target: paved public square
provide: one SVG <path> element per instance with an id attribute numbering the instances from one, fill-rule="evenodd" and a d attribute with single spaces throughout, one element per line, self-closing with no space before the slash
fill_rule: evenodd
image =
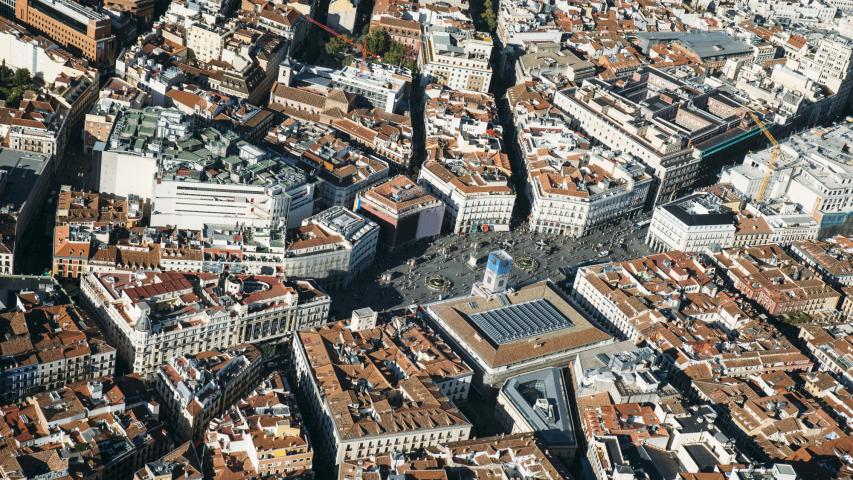
<path id="1" fill-rule="evenodd" d="M 346 289 L 332 292 L 332 317 L 338 319 L 349 317 L 351 310 L 368 305 L 378 311 L 391 310 L 457 296 L 469 293 L 474 282 L 482 277 L 485 260 L 490 251 L 504 249 L 515 259 L 511 283 L 517 286 L 549 278 L 558 283 L 565 283 L 565 272 L 574 267 L 585 264 L 628 259 L 648 254 L 649 250 L 643 241 L 648 228 L 637 229 L 634 225 L 639 219 L 626 220 L 608 229 L 606 233 L 595 233 L 579 239 L 551 234 L 531 233 L 525 227 L 509 232 L 476 233 L 461 235 L 449 235 L 430 241 L 423 241 L 403 247 L 391 253 L 379 251 L 374 264 Z M 443 292 L 427 286 L 430 279 L 440 279 L 439 283 L 450 284 Z M 471 267 L 471 254 L 480 261 L 476 267 Z M 606 251 L 607 255 L 599 256 Z"/>

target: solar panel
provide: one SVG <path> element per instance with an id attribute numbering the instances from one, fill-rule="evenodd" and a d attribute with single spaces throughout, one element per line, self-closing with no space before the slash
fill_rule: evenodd
<path id="1" fill-rule="evenodd" d="M 548 301 L 544 299 L 538 299 L 532 301 L 500 307 L 490 310 L 470 315 L 471 319 L 479 330 L 485 334 L 492 342 L 499 345 L 534 336 L 570 327 L 574 325 L 570 320 Z"/>

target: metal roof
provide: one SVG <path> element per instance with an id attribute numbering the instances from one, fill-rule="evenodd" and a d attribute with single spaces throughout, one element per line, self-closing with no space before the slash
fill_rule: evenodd
<path id="1" fill-rule="evenodd" d="M 546 299 L 538 299 L 532 301 L 504 306 L 494 309 L 470 315 L 471 320 L 481 332 L 485 334 L 492 343 L 499 345 L 510 343 L 517 340 L 571 327 L 575 324 Z"/>

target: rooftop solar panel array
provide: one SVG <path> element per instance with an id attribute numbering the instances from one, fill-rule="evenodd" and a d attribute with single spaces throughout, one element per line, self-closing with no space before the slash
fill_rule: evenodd
<path id="1" fill-rule="evenodd" d="M 517 340 L 570 327 L 574 324 L 546 299 L 538 299 L 532 301 L 500 307 L 490 310 L 470 315 L 470 318 L 479 330 L 485 334 L 494 344 L 500 345 L 510 343 Z"/>

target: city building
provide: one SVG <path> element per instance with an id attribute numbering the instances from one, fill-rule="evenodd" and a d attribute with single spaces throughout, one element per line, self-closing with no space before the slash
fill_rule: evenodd
<path id="1" fill-rule="evenodd" d="M 0 277 L 0 285 L 6 294 L 13 294 L 14 304 L 4 306 L 0 315 L 0 396 L 0 402 L 11 403 L 40 392 L 63 387 L 68 384 L 111 375 L 115 372 L 116 351 L 93 331 L 94 327 L 74 305 L 57 284 L 49 279 L 40 279 L 36 277 Z"/>
<path id="2" fill-rule="evenodd" d="M 0 192 L 0 244 L 0 273 L 11 274 L 19 270 L 14 265 L 21 259 L 18 250 L 18 241 L 27 229 L 40 207 L 46 199 L 50 185 L 51 172 L 55 159 L 43 154 L 17 151 L 8 148 L 0 150 L 0 185 L 4 186 Z"/>
<path id="3" fill-rule="evenodd" d="M 353 64 L 332 72 L 330 87 L 355 95 L 372 108 L 380 109 L 390 113 L 394 113 L 399 111 L 408 97 L 408 92 L 411 81 L 411 75 L 405 70 L 386 64 L 371 62 L 367 63 L 362 67 L 361 62 L 357 61 Z"/>
<path id="4" fill-rule="evenodd" d="M 580 237 L 602 228 L 618 219 L 630 218 L 638 214 L 646 204 L 653 179 L 645 173 L 643 164 L 630 157 L 622 159 L 610 152 L 589 152 L 575 165 L 550 158 L 539 161 L 528 162 L 528 195 L 531 199 L 530 227 L 534 231 Z M 536 129 L 537 125 L 531 125 L 531 129 Z"/>
<path id="5" fill-rule="evenodd" d="M 142 221 L 144 207 L 141 201 L 105 194 L 88 193 L 71 190 L 69 186 L 63 186 L 58 193 L 54 232 L 53 253 L 53 274 L 57 276 L 75 278 L 90 271 L 90 261 L 101 247 L 110 244 L 110 238 L 118 235 L 120 229 L 130 229 Z"/>
<path id="6" fill-rule="evenodd" d="M 420 52 L 422 43 L 421 34 L 421 23 L 412 19 L 407 19 L 385 13 L 377 13 L 375 6 L 369 27 L 371 31 L 383 31 L 387 33 L 391 39 L 407 47 L 412 52 Z"/>
<path id="7" fill-rule="evenodd" d="M 677 250 L 689 252 L 700 251 L 707 247 L 726 247 L 734 245 L 737 219 L 735 212 L 740 202 L 735 200 L 736 205 L 734 209 L 721 198 L 710 193 L 698 192 L 655 207 L 646 241 L 654 251 L 664 251 Z"/>
<path id="8" fill-rule="evenodd" d="M 841 384 L 853 389 L 853 365 L 848 358 L 853 347 L 853 342 L 850 341 L 853 325 L 845 322 L 833 325 L 815 325 L 809 324 L 800 326 L 799 338 L 802 338 L 809 353 L 816 359 L 821 371 L 831 373 L 837 376 Z"/>
<path id="9" fill-rule="evenodd" d="M 426 315 L 447 337 L 476 371 L 478 385 L 498 389 L 508 378 L 546 367 L 564 365 L 580 351 L 611 341 L 611 336 L 588 321 L 569 304 L 554 284 L 549 281 L 542 281 L 511 290 L 507 284 L 508 266 L 500 255 L 493 253 L 490 257 L 483 283 L 475 286 L 475 294 L 434 302 L 424 306 Z"/>
<path id="10" fill-rule="evenodd" d="M 380 227 L 372 221 L 343 207 L 332 207 L 305 220 L 301 226 L 289 231 L 284 262 L 285 273 L 290 278 L 315 279 L 323 286 L 330 289 L 347 286 L 361 272 L 373 263 L 379 241 Z"/>
<path id="11" fill-rule="evenodd" d="M 661 405 L 642 403 L 608 403 L 601 405 L 583 403 L 581 410 L 582 426 L 589 439 L 587 458 L 597 479 L 636 478 L 642 474 L 661 478 L 678 478 L 682 479 L 701 478 L 705 475 L 713 475 L 716 468 L 727 471 L 743 463 L 747 459 L 735 449 L 731 438 L 727 436 L 714 423 L 717 414 L 710 407 L 702 405 L 683 405 L 680 398 L 667 404 Z"/>
<path id="12" fill-rule="evenodd" d="M 746 453 L 763 461 L 784 461 L 792 457 L 799 449 L 816 447 L 844 435 L 842 428 L 822 405 L 803 388 L 786 389 L 783 384 L 794 385 L 794 380 L 788 373 L 778 377 L 776 387 L 768 385 L 764 378 L 746 379 L 728 377 L 715 380 L 694 381 L 693 389 L 699 399 L 710 404 L 719 414 L 720 425 L 730 431 Z"/>
<path id="13" fill-rule="evenodd" d="M 425 115 L 427 158 L 420 171 L 418 182 L 445 204 L 445 224 L 449 230 L 455 233 L 478 231 L 508 231 L 510 219 L 515 201 L 515 193 L 510 183 L 511 169 L 508 155 L 502 151 L 501 130 L 497 115 L 497 107 L 491 94 L 455 91 L 438 85 L 431 85 L 426 88 Z"/>
<path id="14" fill-rule="evenodd" d="M 637 32 L 638 44 L 642 51 L 646 53 L 659 44 L 668 44 L 675 52 L 683 55 L 691 61 L 704 67 L 711 71 L 721 68 L 727 60 L 733 60 L 748 59 L 753 57 L 754 51 L 751 45 L 732 39 L 726 32 L 717 31 L 713 32 Z"/>
<path id="15" fill-rule="evenodd" d="M 648 296 L 652 300 L 660 302 L 660 307 L 677 305 L 679 292 L 703 294 L 712 298 L 717 292 L 710 273 L 710 266 L 705 264 L 699 256 L 678 251 L 673 251 L 620 263 L 585 266 L 577 270 L 571 295 L 595 317 L 599 319 L 613 331 L 630 340 L 638 340 L 644 329 L 654 321 L 657 312 L 647 306 L 643 299 Z M 645 286 L 641 289 L 624 289 L 620 286 L 624 276 L 625 281 L 635 284 L 648 281 L 650 286 L 655 285 L 654 290 L 658 296 L 648 295 Z"/>
<path id="16" fill-rule="evenodd" d="M 780 146 L 780 155 L 772 173 L 768 167 L 772 153 L 771 148 L 747 154 L 742 163 L 723 171 L 721 182 L 728 182 L 749 198 L 755 198 L 766 177 L 771 175 L 764 192 L 764 200 L 771 203 L 782 202 L 795 204 L 804 215 L 809 215 L 820 224 L 821 237 L 849 231 L 853 206 L 849 193 L 849 185 L 853 180 L 853 170 L 850 166 L 851 156 L 849 149 L 853 141 L 853 129 L 849 123 L 840 123 L 829 127 L 817 127 L 788 137 Z"/>
<path id="17" fill-rule="evenodd" d="M 154 462 L 173 448 L 173 443 L 165 424 L 159 420 L 158 402 L 149 395 L 141 378 L 132 376 L 104 377 L 70 384 L 61 388 L 31 396 L 16 404 L 8 404 L 0 407 L 0 431 L 5 440 L 0 447 L 0 472 L 7 478 L 76 478 L 93 480 L 108 478 L 130 478 L 149 462 Z"/>
<path id="18" fill-rule="evenodd" d="M 554 16 L 548 7 L 542 4 L 520 1 L 512 1 L 500 4 L 497 19 L 497 34 L 505 48 L 515 48 L 525 51 L 527 46 L 546 42 L 560 44 L 564 33 L 561 25 L 556 24 Z"/>
<path id="19" fill-rule="evenodd" d="M 443 443 L 468 439 L 472 425 L 450 400 L 449 396 L 467 396 L 472 372 L 434 333 L 406 319 L 378 325 L 375 312 L 366 309 L 355 311 L 351 320 L 299 332 L 294 336 L 292 358 L 299 387 L 307 399 L 311 415 L 321 436 L 313 441 L 324 443 L 331 458 L 336 464 L 351 460 L 437 446 Z"/>
<path id="20" fill-rule="evenodd" d="M 135 272 L 139 270 L 222 273 L 275 276 L 284 277 L 285 233 L 278 229 L 241 227 L 235 228 L 207 225 L 201 230 L 180 229 L 172 227 L 149 227 L 143 220 L 144 205 L 140 198 L 127 199 L 113 195 L 81 192 L 64 187 L 59 191 L 53 249 L 53 272 L 56 276 L 75 278 L 86 273 L 116 271 Z M 319 299 L 326 297 L 307 281 L 290 283 L 303 297 Z"/>
<path id="21" fill-rule="evenodd" d="M 709 248 L 745 247 L 773 243 L 786 246 L 798 241 L 817 239 L 820 225 L 809 215 L 788 205 L 757 205 L 746 201 L 738 191 L 728 184 L 719 184 L 707 190 L 699 191 L 655 207 L 645 242 L 655 251 L 679 250 L 689 252 L 697 252 Z"/>
<path id="22" fill-rule="evenodd" d="M 26 68 L 33 77 L 39 78 L 48 84 L 53 83 L 57 78 L 70 69 L 80 68 L 85 60 L 77 58 L 69 52 L 45 37 L 34 35 L 21 25 L 5 18 L 0 18 L 0 60 L 8 67 L 16 70 Z"/>
<path id="23" fill-rule="evenodd" d="M 357 211 L 380 226 L 379 245 L 391 250 L 425 238 L 434 238 L 440 234 L 444 216 L 444 204 L 407 177 L 399 175 L 360 193 L 356 200 Z"/>
<path id="24" fill-rule="evenodd" d="M 292 287 L 293 282 L 285 282 L 279 277 L 247 275 L 234 275 L 197 272 L 137 272 L 89 273 L 81 278 L 81 296 L 84 302 L 97 316 L 104 328 L 106 337 L 117 348 L 119 358 L 135 373 L 152 376 L 158 367 L 172 358 L 230 346 L 248 339 L 261 341 L 277 339 L 299 329 L 324 323 L 328 314 L 330 299 L 311 284 Z M 305 302 L 300 305 L 300 292 Z"/>
<path id="25" fill-rule="evenodd" d="M 389 113 L 383 110 L 375 108 L 369 110 L 357 109 L 350 112 L 350 118 L 333 119 L 331 123 L 332 128 L 351 142 L 361 146 L 371 151 L 381 159 L 400 168 L 409 168 L 413 156 L 412 145 L 412 125 L 410 116 L 406 113 L 401 115 Z"/>
<path id="26" fill-rule="evenodd" d="M 564 458 L 568 463 L 573 460 L 578 447 L 574 429 L 574 424 L 568 401 L 568 396 L 563 369 L 559 367 L 553 367 L 509 378 L 497 394 L 496 414 L 504 429 L 512 434 L 523 433 L 534 433 L 541 445 L 548 449 L 551 454 Z"/>
<path id="27" fill-rule="evenodd" d="M 173 478 L 179 476 L 191 480 L 203 480 L 203 475 L 201 469 L 201 463 L 194 447 L 191 442 L 186 442 L 159 458 L 155 460 L 145 463 L 144 467 L 136 471 L 133 476 L 133 480 L 158 480 L 166 477 Z"/>
<path id="28" fill-rule="evenodd" d="M 489 91 L 492 75 L 490 60 L 493 48 L 492 40 L 488 33 L 474 31 L 473 25 L 460 27 L 449 25 L 431 25 L 424 33 L 424 39 L 419 59 L 419 69 L 426 82 L 440 84 L 454 90 L 485 93 Z"/>
<path id="29" fill-rule="evenodd" d="M 720 268 L 724 269 L 728 278 L 737 290 L 763 307 L 770 315 L 779 316 L 786 314 L 812 314 L 836 308 L 842 296 L 816 274 L 790 256 L 779 246 L 771 244 L 756 247 L 727 249 L 713 255 L 714 260 Z"/>
<path id="30" fill-rule="evenodd" d="M 136 25 L 140 30 L 150 26 L 153 22 L 155 15 L 155 8 L 153 0 L 105 0 L 104 5 L 105 10 L 120 13 L 128 13 L 135 21 Z"/>
<path id="31" fill-rule="evenodd" d="M 331 135 L 324 135 L 302 152 L 299 162 L 307 170 L 315 172 L 319 181 L 317 199 L 321 208 L 338 207 L 352 208 L 358 193 L 387 178 L 390 171 L 389 164 L 373 155 Z"/>
<path id="32" fill-rule="evenodd" d="M 205 438 L 205 445 L 210 453 L 214 478 L 254 478 L 272 476 L 306 475 L 311 471 L 314 454 L 294 395 L 282 374 L 276 371 L 264 378 L 253 391 L 225 410 L 223 414 L 211 420 Z"/>
<path id="33" fill-rule="evenodd" d="M 581 86 L 560 91 L 554 97 L 554 104 L 566 113 L 587 134 L 612 150 L 632 155 L 645 163 L 654 174 L 658 185 L 649 200 L 655 204 L 669 201 L 704 184 L 709 184 L 716 180 L 720 168 L 753 137 L 760 135 L 758 127 L 746 123 L 742 106 L 722 91 L 702 85 L 685 82 L 663 71 L 650 67 L 641 67 L 628 78 L 608 81 L 597 79 L 586 79 Z"/>
<path id="34" fill-rule="evenodd" d="M 224 350 L 201 351 L 195 354 L 184 354 L 169 359 L 157 369 L 156 391 L 161 399 L 161 415 L 176 436 L 184 441 L 200 440 L 206 434 L 209 421 L 219 416 L 256 387 L 260 383 L 263 364 L 261 350 L 250 344 L 240 344 Z"/>
<path id="35" fill-rule="evenodd" d="M 357 16 L 358 7 L 358 3 L 351 0 L 332 0 L 329 5 L 326 22 L 329 26 L 342 33 L 354 33 Z"/>
<path id="36" fill-rule="evenodd" d="M 680 398 L 680 394 L 667 380 L 667 371 L 661 367 L 657 352 L 648 347 L 638 347 L 630 341 L 626 340 L 586 351 L 579 354 L 572 364 L 572 377 L 575 383 L 573 391 L 579 403 L 584 399 L 593 399 L 607 395 L 615 404 L 630 403 L 645 403 L 660 404 Z"/>
<path id="37" fill-rule="evenodd" d="M 90 154 L 97 142 L 107 143 L 118 115 L 123 109 L 129 108 L 140 109 L 146 106 L 148 102 L 148 95 L 119 78 L 114 77 L 109 79 L 101 89 L 96 100 L 84 117 L 83 140 L 84 152 Z"/>
<path id="38" fill-rule="evenodd" d="M 184 46 L 177 45 L 164 38 L 152 39 L 146 37 L 143 41 L 124 50 L 117 58 L 115 64 L 115 74 L 130 85 L 143 91 L 150 96 L 150 105 L 162 107 L 169 103 L 166 93 L 172 87 L 188 81 L 187 75 L 176 67 L 177 62 L 188 55 L 188 49 Z M 181 38 L 180 43 L 185 43 Z"/>
<path id="39" fill-rule="evenodd" d="M 353 108 L 354 96 L 340 90 L 332 89 L 324 93 L 320 93 L 308 89 L 290 86 L 290 84 L 278 82 L 273 85 L 270 97 L 270 108 L 283 113 L 293 118 L 306 121 L 327 124 L 347 113 Z"/>
<path id="40" fill-rule="evenodd" d="M 559 42 L 537 42 L 525 47 L 525 53 L 517 58 L 515 69 L 516 79 L 518 83 L 535 80 L 540 80 L 558 88 L 565 87 L 567 82 L 581 83 L 584 79 L 594 76 L 596 72 L 596 66 L 588 61 L 580 58 L 568 49 L 564 49 Z"/>
<path id="41" fill-rule="evenodd" d="M 82 56 L 99 65 L 107 65 L 114 60 L 116 53 L 116 38 L 112 33 L 110 17 L 90 7 L 71 0 L 23 0 L 14 4 L 15 18 L 24 24 L 47 35 L 54 41 L 73 54 Z"/>
<path id="42" fill-rule="evenodd" d="M 175 226 L 199 230 L 206 224 L 232 227 L 238 225 L 270 228 L 287 223 L 290 214 L 302 219 L 312 210 L 314 185 L 302 171 L 288 164 L 279 156 L 241 140 L 232 130 L 222 132 L 210 127 L 197 132 L 188 118 L 177 110 L 148 107 L 142 110 L 128 110 L 120 114 L 107 145 L 99 156 L 99 191 L 123 196 L 134 195 L 152 202 L 151 226 Z"/>
<path id="43" fill-rule="evenodd" d="M 849 237 L 838 236 L 819 241 L 799 241 L 792 244 L 790 249 L 792 254 L 803 263 L 814 269 L 823 276 L 826 281 L 834 286 L 843 287 L 853 286 L 853 249 Z"/>
<path id="44" fill-rule="evenodd" d="M 824 33 L 815 31 L 800 48 L 786 49 L 787 60 L 786 65 L 797 70 L 804 76 L 824 86 L 828 92 L 835 98 L 826 118 L 831 120 L 846 112 L 845 105 L 849 104 L 853 90 L 853 41 L 849 37 L 849 32 L 846 36 L 833 32 Z"/>
<path id="45" fill-rule="evenodd" d="M 201 271 L 216 273 L 237 273 L 284 276 L 285 240 L 285 232 L 277 228 L 270 229 L 245 227 L 233 228 L 206 225 L 203 231 L 203 261 Z"/>
<path id="46" fill-rule="evenodd" d="M 338 480 L 378 479 L 395 478 L 403 475 L 421 478 L 451 478 L 455 474 L 467 478 L 486 478 L 497 475 L 520 480 L 558 480 L 572 478 L 560 461 L 552 457 L 548 449 L 531 434 L 516 434 L 442 443 L 429 449 L 417 452 L 403 452 L 353 460 L 345 460 L 340 465 Z"/>

